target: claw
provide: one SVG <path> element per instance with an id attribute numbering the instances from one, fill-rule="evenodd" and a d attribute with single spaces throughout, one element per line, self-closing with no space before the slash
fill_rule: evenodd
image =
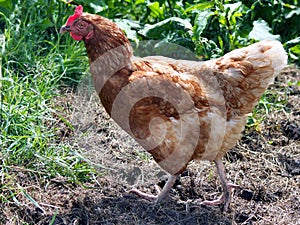
<path id="1" fill-rule="evenodd" d="M 199 203 L 201 205 L 210 205 L 212 206 L 222 204 L 224 203 L 224 209 L 222 209 L 226 212 L 228 209 L 230 203 L 232 190 L 236 188 L 240 188 L 240 186 L 234 184 L 228 183 L 226 184 L 227 188 L 225 188 L 223 193 L 218 199 L 210 201 L 206 200 Z"/>
<path id="2" fill-rule="evenodd" d="M 160 202 L 166 198 L 167 197 L 170 190 L 174 184 L 176 180 L 177 176 L 178 175 L 171 175 L 168 179 L 167 183 L 164 186 L 161 192 L 157 186 L 156 187 L 156 191 L 160 194 L 156 195 L 148 194 L 143 192 L 136 189 L 133 189 L 128 192 L 133 193 L 139 196 L 140 197 L 150 201 Z"/>
<path id="3" fill-rule="evenodd" d="M 154 195 L 145 193 L 137 189 L 132 189 L 128 192 L 131 193 L 133 193 L 144 199 L 151 201 L 153 201 L 157 202 L 158 198 L 158 195 Z"/>
<path id="4" fill-rule="evenodd" d="M 216 200 L 208 201 L 203 201 L 199 204 L 204 205 L 214 205 L 223 204 L 224 202 L 224 206 L 223 210 L 226 212 L 228 209 L 230 204 L 231 198 L 232 190 L 236 188 L 240 188 L 240 186 L 235 184 L 229 183 L 228 182 L 226 178 L 224 165 L 223 164 L 221 160 L 215 160 L 215 162 L 217 169 L 221 182 L 223 190 L 223 194 Z"/>

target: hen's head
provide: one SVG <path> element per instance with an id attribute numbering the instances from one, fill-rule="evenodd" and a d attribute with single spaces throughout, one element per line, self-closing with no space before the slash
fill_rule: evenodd
<path id="1" fill-rule="evenodd" d="M 79 41 L 84 41 L 90 59 L 93 61 L 98 58 L 102 54 L 114 49 L 118 48 L 118 51 L 122 51 L 122 54 L 128 56 L 128 59 L 132 54 L 132 49 L 129 41 L 121 29 L 113 22 L 108 19 L 98 15 L 83 12 L 83 7 L 80 5 L 76 7 L 74 14 L 69 17 L 65 25 L 60 29 L 60 33 L 64 33 L 69 32 L 73 39 Z"/>
<path id="2" fill-rule="evenodd" d="M 88 19 L 88 14 L 84 13 L 83 12 L 83 8 L 81 5 L 77 6 L 73 15 L 69 17 L 65 25 L 60 29 L 60 33 L 70 32 L 70 34 L 74 40 L 80 41 L 81 40 L 87 40 L 91 38 L 94 34 L 94 26 L 92 22 Z"/>

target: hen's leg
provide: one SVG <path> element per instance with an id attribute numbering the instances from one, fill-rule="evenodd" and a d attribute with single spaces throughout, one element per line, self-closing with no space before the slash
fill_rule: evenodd
<path id="1" fill-rule="evenodd" d="M 224 211 L 227 211 L 228 208 L 231 200 L 231 197 L 232 189 L 240 187 L 239 186 L 234 184 L 228 183 L 227 178 L 226 180 L 225 169 L 222 160 L 219 159 L 214 161 L 217 168 L 217 171 L 219 175 L 221 182 L 223 190 L 223 194 L 216 200 L 210 201 L 205 201 L 201 202 L 201 204 L 206 205 L 215 205 L 224 203 Z"/>
<path id="2" fill-rule="evenodd" d="M 159 202 L 163 200 L 163 199 L 167 197 L 170 190 L 174 184 L 178 175 L 170 175 L 166 183 L 161 191 L 158 190 L 159 194 L 157 195 L 147 194 L 140 191 L 136 189 L 133 189 L 129 191 L 132 193 L 134 193 L 143 198 L 148 200 L 153 201 Z"/>

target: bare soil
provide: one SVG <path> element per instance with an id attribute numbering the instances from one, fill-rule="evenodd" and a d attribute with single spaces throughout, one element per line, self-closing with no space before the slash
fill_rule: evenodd
<path id="1" fill-rule="evenodd" d="M 166 179 L 165 173 L 160 169 L 147 153 L 113 122 L 105 112 L 95 94 L 90 95 L 86 89 L 80 87 L 78 93 L 67 92 L 62 96 L 55 99 L 55 104 L 62 106 L 64 116 L 68 118 L 75 128 L 73 131 L 61 121 L 57 121 L 58 134 L 61 138 L 61 142 L 68 143 L 78 149 L 82 149 L 82 153 L 99 172 L 99 176 L 95 177 L 82 185 L 74 185 L 59 177 L 49 181 L 34 177 L 31 172 L 21 168 L 15 167 L 15 177 L 26 187 L 26 191 L 41 207 L 36 206 L 23 195 L 15 196 L 19 204 L 14 201 L 3 203 L 0 212 L 0 224 L 80 224 L 84 225 L 109 224 L 264 224 L 300 224 L 300 88 L 296 84 L 300 76 L 300 71 L 295 68 L 291 67 L 284 70 L 271 88 L 278 93 L 278 98 L 287 99 L 288 103 L 284 109 L 279 110 L 274 109 L 267 115 L 261 115 L 264 119 L 256 125 L 247 127 L 241 139 L 233 149 L 224 158 L 228 180 L 241 186 L 233 194 L 232 201 L 229 212 L 222 212 L 222 206 L 204 206 L 197 204 L 197 200 L 207 200 L 216 199 L 221 193 L 221 186 L 213 163 L 207 162 L 192 162 L 188 168 L 179 178 L 170 193 L 171 198 L 161 204 L 155 204 L 127 192 L 132 188 L 138 188 L 146 192 L 155 193 L 155 185 L 162 187 Z"/>

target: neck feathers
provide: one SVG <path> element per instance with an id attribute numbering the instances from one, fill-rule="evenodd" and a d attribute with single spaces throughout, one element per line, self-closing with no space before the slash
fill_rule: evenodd
<path id="1" fill-rule="evenodd" d="M 129 41 L 121 29 L 113 22 L 103 17 L 89 14 L 85 16 L 94 26 L 95 31 L 93 36 L 89 39 L 84 41 L 90 62 L 91 63 L 101 58 L 106 57 L 110 58 L 106 60 L 111 60 L 115 62 L 122 62 L 126 61 L 129 63 L 132 56 L 132 49 L 131 45 Z"/>

